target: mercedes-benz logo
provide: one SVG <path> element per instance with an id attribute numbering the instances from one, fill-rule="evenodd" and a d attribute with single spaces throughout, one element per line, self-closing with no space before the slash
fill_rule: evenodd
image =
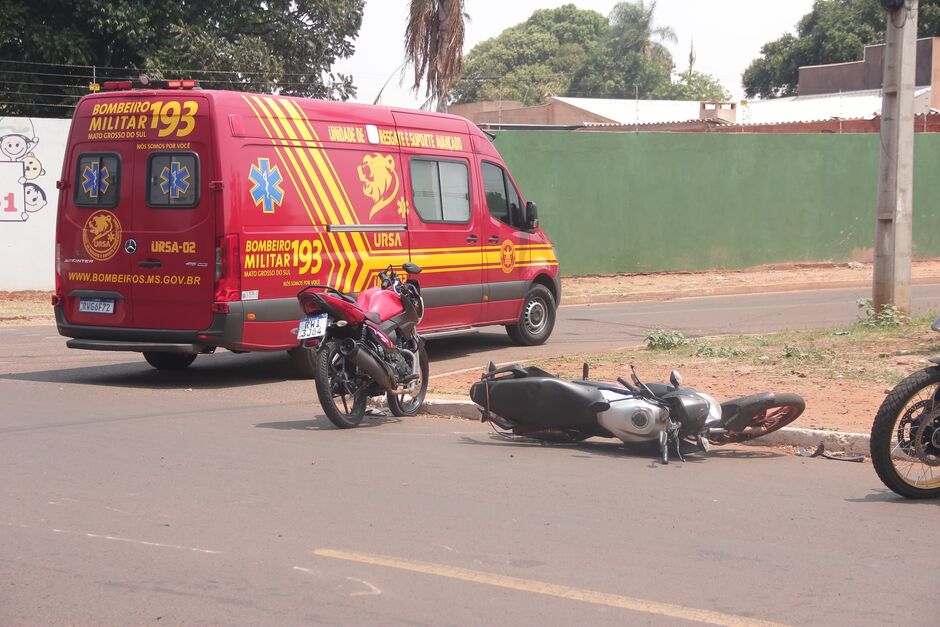
<path id="1" fill-rule="evenodd" d="M 137 248 L 137 244 L 136 240 L 132 239 L 128 239 L 124 245 L 124 249 L 128 254 L 132 254 L 136 252 Z"/>

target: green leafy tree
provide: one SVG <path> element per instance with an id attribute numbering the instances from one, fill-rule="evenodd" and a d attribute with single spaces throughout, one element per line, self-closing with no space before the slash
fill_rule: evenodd
<path id="1" fill-rule="evenodd" d="M 449 91 L 463 71 L 463 48 L 466 14 L 464 10 L 464 0 L 411 0 L 408 24 L 406 28 L 405 46 L 406 58 L 414 68 L 413 90 L 417 93 L 423 81 L 426 85 L 426 94 L 429 98 L 429 104 L 436 101 L 438 110 L 446 111 Z"/>
<path id="2" fill-rule="evenodd" d="M 464 74 L 454 86 L 453 97 L 456 102 L 504 99 L 518 100 L 528 104 L 539 104 L 548 96 L 561 95 L 568 92 L 572 77 L 593 59 L 602 54 L 601 45 L 608 28 L 607 19 L 598 12 L 578 9 L 574 4 L 567 4 L 557 8 L 536 10 L 525 22 L 505 30 L 499 36 L 482 42 L 474 47 L 467 56 Z"/>
<path id="3" fill-rule="evenodd" d="M 687 71 L 676 76 L 675 80 L 657 90 L 654 94 L 655 98 L 667 100 L 725 101 L 730 99 L 730 94 L 714 76 L 696 71 Z"/>
<path id="4" fill-rule="evenodd" d="M 143 0 L 85 0 L 80 3 L 64 3 L 53 0 L 8 0 L 0 14 L 0 60 L 0 115 L 68 116 L 78 97 L 87 92 L 93 75 L 97 81 L 134 78 L 144 73 L 154 78 L 196 78 L 206 87 L 259 91 L 274 91 L 284 94 L 343 99 L 355 95 L 351 77 L 329 73 L 334 60 L 352 55 L 354 38 L 360 28 L 364 0 L 269 0 L 263 4 L 244 0 L 208 0 L 198 3 L 154 3 Z"/>
<path id="5" fill-rule="evenodd" d="M 480 43 L 468 53 L 465 73 L 451 93 L 456 102 L 504 99 L 520 100 L 527 105 L 542 104 L 548 96 L 572 96 L 617 98 L 650 97 L 668 89 L 674 61 L 663 42 L 674 42 L 677 38 L 672 28 L 655 25 L 656 2 L 637 1 L 616 3 L 608 18 L 594 11 L 578 9 L 574 4 L 535 11 L 528 20 L 504 31 L 497 37 Z M 693 75 L 695 88 L 704 86 L 703 79 Z M 693 93 L 696 89 L 676 90 L 675 93 Z"/>
<path id="6" fill-rule="evenodd" d="M 883 42 L 887 23 L 887 16 L 878 0 L 816 0 L 811 11 L 802 17 L 797 26 L 797 34 L 788 33 L 762 47 L 760 56 L 749 65 L 741 77 L 747 96 L 764 98 L 796 95 L 798 86 L 799 67 L 861 60 L 864 46 Z M 940 36 L 940 0 L 920 0 L 918 20 L 918 37 Z"/>

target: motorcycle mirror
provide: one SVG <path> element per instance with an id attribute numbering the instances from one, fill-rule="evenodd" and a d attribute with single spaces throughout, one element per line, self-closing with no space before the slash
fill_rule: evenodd
<path id="1" fill-rule="evenodd" d="M 422 268 L 415 264 L 410 262 L 406 262 L 402 267 L 406 273 L 411 274 L 418 274 L 422 272 Z"/>
<path id="2" fill-rule="evenodd" d="M 676 370 L 672 370 L 670 373 L 670 381 L 672 385 L 676 388 L 681 387 L 682 381 L 682 377 L 680 373 Z"/>
<path id="3" fill-rule="evenodd" d="M 586 362 L 584 362 L 582 368 L 582 380 L 587 380 L 589 377 L 589 364 Z"/>
<path id="4" fill-rule="evenodd" d="M 494 362 L 490 361 L 487 366 L 486 371 L 488 372 L 492 372 L 496 370 L 496 366 Z"/>

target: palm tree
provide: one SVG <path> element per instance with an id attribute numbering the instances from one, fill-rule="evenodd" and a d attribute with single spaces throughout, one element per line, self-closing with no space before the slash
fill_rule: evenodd
<path id="1" fill-rule="evenodd" d="M 438 111 L 446 111 L 448 91 L 461 74 L 463 67 L 463 49 L 465 26 L 464 0 L 411 0 L 409 21 L 406 30 L 405 46 L 406 58 L 415 68 L 413 91 L 418 93 L 422 81 L 426 81 L 426 94 L 429 98 L 427 105 L 436 100 Z"/>
<path id="2" fill-rule="evenodd" d="M 665 47 L 654 39 L 658 39 L 662 42 L 677 43 L 678 39 L 674 30 L 668 26 L 653 26 L 654 18 L 657 2 L 652 0 L 647 4 L 644 0 L 637 0 L 637 2 L 620 2 L 614 6 L 609 16 L 613 51 L 621 56 L 630 53 L 640 53 L 650 62 L 660 62 L 671 58 Z"/>

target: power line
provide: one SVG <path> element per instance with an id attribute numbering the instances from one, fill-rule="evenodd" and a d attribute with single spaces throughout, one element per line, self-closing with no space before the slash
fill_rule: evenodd
<path id="1" fill-rule="evenodd" d="M 74 109 L 77 105 L 47 104 L 38 104 L 34 102 L 24 101 L 0 101 L 0 105 L 24 105 L 38 107 L 58 107 Z"/>
<path id="2" fill-rule="evenodd" d="M 68 64 L 59 64 L 51 63 L 0 59 L 0 64 L 29 65 L 39 65 L 53 67 L 76 68 L 86 70 L 118 70 L 123 72 L 142 73 L 150 72 L 222 74 L 231 75 L 244 75 L 255 74 L 266 75 L 275 74 L 285 76 L 318 76 L 320 72 L 277 72 L 270 70 L 219 70 L 151 67 L 146 68 L 108 66 Z M 33 72 L 23 72 L 31 74 Z"/>

